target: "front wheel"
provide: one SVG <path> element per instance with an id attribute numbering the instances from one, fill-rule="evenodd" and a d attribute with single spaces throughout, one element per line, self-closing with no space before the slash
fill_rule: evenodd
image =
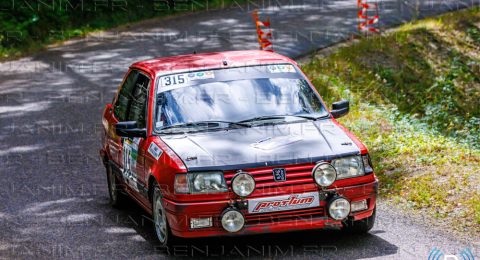
<path id="1" fill-rule="evenodd" d="M 371 216 L 367 218 L 360 220 L 357 221 L 349 220 L 345 223 L 345 230 L 348 232 L 359 234 L 363 234 L 369 232 L 373 227 L 375 223 L 376 213 L 376 208 L 375 208 Z"/>
<path id="2" fill-rule="evenodd" d="M 163 205 L 162 197 L 160 188 L 158 186 L 155 182 L 153 189 L 152 213 L 154 222 L 154 226 L 155 232 L 159 241 L 162 246 L 168 246 L 172 244 L 176 239 L 171 232 L 167 219 L 166 215 L 166 211 Z"/>

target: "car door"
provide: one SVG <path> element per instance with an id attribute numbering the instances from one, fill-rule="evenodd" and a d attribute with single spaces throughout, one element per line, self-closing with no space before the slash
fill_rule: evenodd
<path id="1" fill-rule="evenodd" d="M 123 140 L 115 134 L 115 124 L 119 122 L 126 121 L 127 117 L 127 112 L 129 108 L 131 101 L 131 97 L 130 93 L 132 92 L 134 85 L 138 77 L 138 71 L 134 70 L 130 70 L 127 74 L 118 91 L 118 93 L 114 101 L 112 106 L 108 107 L 105 117 L 107 121 L 108 125 L 106 133 L 107 142 L 109 151 L 111 158 L 116 170 L 120 169 L 123 162 L 121 155 L 122 144 Z"/>
<path id="2" fill-rule="evenodd" d="M 142 195 L 147 195 L 145 176 L 145 153 L 147 150 L 145 138 L 136 137 L 134 138 L 122 138 L 122 148 L 121 152 L 122 156 L 122 173 L 126 184 L 132 189 Z M 136 121 L 138 128 L 146 128 L 147 124 L 147 100 L 148 90 L 152 81 L 149 76 L 145 73 L 138 71 L 136 72 L 138 73 L 130 93 L 129 100 L 129 105 L 126 114 L 126 121 Z"/>

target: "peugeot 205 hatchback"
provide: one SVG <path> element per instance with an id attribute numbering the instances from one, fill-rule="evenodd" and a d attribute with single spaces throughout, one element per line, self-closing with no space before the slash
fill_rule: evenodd
<path id="1" fill-rule="evenodd" d="M 315 89 L 293 60 L 274 53 L 261 51 L 235 51 L 204 54 L 196 54 L 148 60 L 133 64 L 126 75 L 112 104 L 106 105 L 103 116 L 104 136 L 102 141 L 101 156 L 106 168 L 111 205 L 119 205 L 127 194 L 152 215 L 155 231 L 161 244 L 169 244 L 176 236 L 182 238 L 281 232 L 312 229 L 339 228 L 365 233 L 372 228 L 375 218 L 377 183 L 366 147 L 351 133 L 335 120 L 349 111 L 349 102 L 341 101 L 333 104 L 332 110 L 328 110 Z"/>

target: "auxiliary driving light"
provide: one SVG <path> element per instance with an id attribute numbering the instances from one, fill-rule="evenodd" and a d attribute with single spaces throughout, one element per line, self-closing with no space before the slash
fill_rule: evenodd
<path id="1" fill-rule="evenodd" d="M 190 228 L 194 229 L 201 228 L 212 227 L 212 217 L 209 217 L 205 218 L 191 218 L 190 221 Z"/>
<path id="2" fill-rule="evenodd" d="M 239 172 L 238 174 L 234 176 L 231 182 L 232 186 L 232 189 L 234 193 L 241 197 L 245 197 L 251 194 L 255 189 L 255 181 L 253 177 L 249 174 L 245 172 Z"/>
<path id="3" fill-rule="evenodd" d="M 223 213 L 221 220 L 222 225 L 225 230 L 232 233 L 240 231 L 243 227 L 245 223 L 245 220 L 243 214 L 238 211 L 233 209 L 229 209 Z"/>
<path id="4" fill-rule="evenodd" d="M 340 197 L 337 197 L 330 201 L 329 205 L 328 206 L 328 210 L 330 217 L 336 220 L 342 220 L 346 218 L 349 215 L 351 207 L 349 201 L 344 198 Z"/>
<path id="5" fill-rule="evenodd" d="M 314 167 L 312 171 L 313 177 L 316 183 L 321 186 L 323 187 L 327 187 L 331 185 L 335 182 L 337 175 L 335 168 L 330 164 L 326 162 L 320 162 Z"/>
<path id="6" fill-rule="evenodd" d="M 360 201 L 356 201 L 351 203 L 351 212 L 355 212 L 364 210 L 368 209 L 368 207 L 367 200 L 362 200 Z"/>

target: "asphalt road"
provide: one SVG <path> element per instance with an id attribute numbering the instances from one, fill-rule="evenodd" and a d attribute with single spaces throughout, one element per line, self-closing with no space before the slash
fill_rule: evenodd
<path id="1" fill-rule="evenodd" d="M 150 222 L 142 210 L 132 203 L 131 209 L 115 210 L 108 205 L 106 178 L 98 154 L 100 144 L 101 112 L 104 105 L 110 101 L 129 64 L 142 59 L 186 53 L 257 48 L 250 10 L 259 6 L 251 4 L 224 10 L 214 10 L 143 23 L 121 31 L 109 31 L 42 52 L 36 55 L 0 64 L 0 258 L 154 258 L 178 256 L 219 257 L 280 257 L 344 259 L 379 258 L 425 259 L 434 247 L 446 254 L 458 254 L 469 245 L 479 258 L 479 237 L 456 239 L 447 231 L 438 231 L 391 208 L 380 200 L 377 225 L 368 236 L 349 236 L 335 231 L 321 231 L 229 238 L 199 239 L 185 242 L 168 252 L 157 245 Z M 355 30 L 356 0 L 332 1 L 299 1 L 269 1 L 273 6 L 263 6 L 262 13 L 270 15 L 276 32 L 275 47 L 277 52 L 293 57 L 301 56 L 314 49 L 327 46 L 350 36 Z M 416 16 L 421 17 L 471 6 L 478 3 L 472 0 L 423 1 L 417 8 L 413 1 L 381 1 L 382 26 L 390 26 L 404 22 Z"/>

